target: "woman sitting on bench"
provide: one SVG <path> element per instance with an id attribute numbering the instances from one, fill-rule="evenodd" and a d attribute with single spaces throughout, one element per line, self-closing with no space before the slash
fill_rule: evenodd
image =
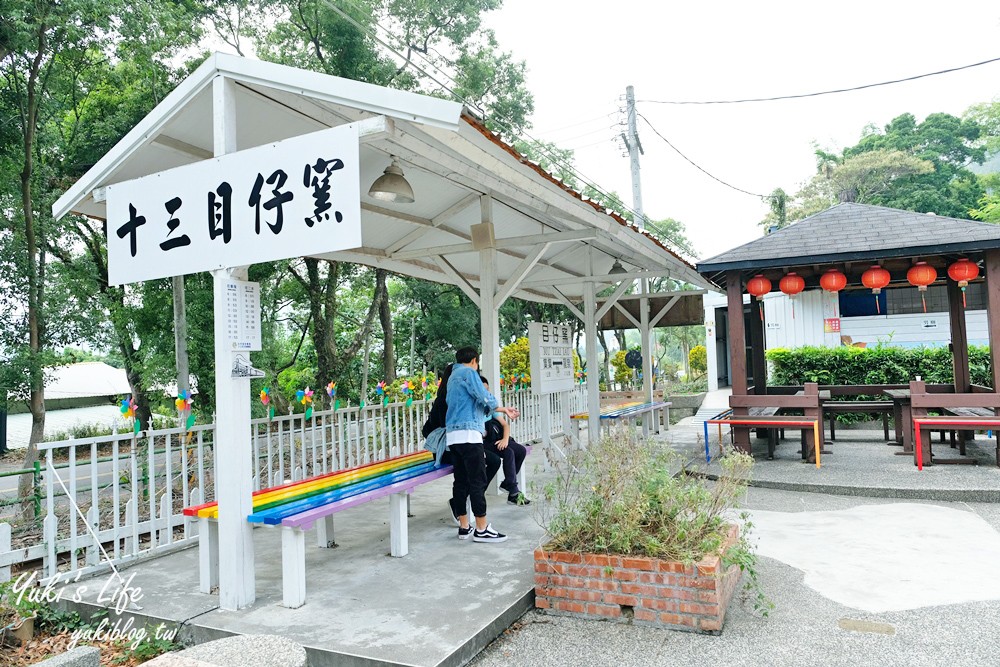
<path id="1" fill-rule="evenodd" d="M 510 426 L 503 412 L 497 411 L 486 421 L 487 434 L 484 438 L 484 447 L 488 456 L 492 453 L 501 458 L 504 474 L 504 478 L 499 487 L 508 492 L 508 503 L 514 505 L 529 505 L 530 501 L 518 487 L 517 475 L 520 470 L 527 453 L 526 447 L 515 440 L 510 433 Z M 486 390 L 489 391 L 489 382 L 482 374 L 480 377 Z"/>

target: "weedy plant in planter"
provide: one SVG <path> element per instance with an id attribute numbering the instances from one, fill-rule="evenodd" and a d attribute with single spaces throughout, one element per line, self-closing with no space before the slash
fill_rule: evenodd
<path id="1" fill-rule="evenodd" d="M 752 457 L 733 451 L 722 460 L 723 473 L 715 483 L 684 472 L 677 456 L 661 445 L 637 437 L 630 429 L 614 429 L 586 450 L 572 452 L 565 461 L 555 463 L 556 479 L 540 489 L 547 503 L 540 503 L 538 518 L 548 533 L 548 542 L 535 552 L 536 607 L 553 613 L 645 624 L 717 635 L 722 629 L 728 604 L 744 574 L 744 598 L 764 617 L 773 606 L 760 589 L 755 567 L 757 561 L 747 537 L 750 526 L 746 513 L 742 514 L 742 530 L 735 522 L 739 500 L 745 493 L 753 463 Z"/>

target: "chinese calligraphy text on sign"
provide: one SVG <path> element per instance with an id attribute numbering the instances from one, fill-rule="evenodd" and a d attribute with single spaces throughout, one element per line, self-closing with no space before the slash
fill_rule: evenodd
<path id="1" fill-rule="evenodd" d="M 109 282 L 114 285 L 360 247 L 361 241 L 359 140 L 357 125 L 350 124 L 202 161 L 107 187 Z"/>

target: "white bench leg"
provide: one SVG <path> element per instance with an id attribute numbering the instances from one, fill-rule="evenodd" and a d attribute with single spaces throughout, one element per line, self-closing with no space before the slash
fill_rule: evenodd
<path id="1" fill-rule="evenodd" d="M 302 606 L 305 601 L 305 534 L 301 529 L 285 526 L 281 526 L 282 538 L 282 565 L 283 605 L 288 608 L 296 608 Z"/>
<path id="2" fill-rule="evenodd" d="M 517 476 L 518 488 L 522 493 L 527 494 L 527 477 L 526 473 L 527 467 L 527 459 L 522 464 L 521 469 L 517 472 Z"/>
<path id="3" fill-rule="evenodd" d="M 199 556 L 200 592 L 208 594 L 219 585 L 219 537 L 218 522 L 205 517 L 198 518 L 199 528 Z"/>
<path id="4" fill-rule="evenodd" d="M 320 519 L 316 524 L 316 530 L 317 546 L 320 548 L 331 548 L 335 546 L 334 527 L 334 519 L 333 515 L 329 515 Z"/>
<path id="5" fill-rule="evenodd" d="M 670 429 L 670 424 L 669 417 L 670 407 L 666 405 L 662 410 L 663 430 L 668 432 Z"/>
<path id="6" fill-rule="evenodd" d="M 395 557 L 405 557 L 408 553 L 407 493 L 397 493 L 389 496 L 390 500 L 390 556 Z"/>

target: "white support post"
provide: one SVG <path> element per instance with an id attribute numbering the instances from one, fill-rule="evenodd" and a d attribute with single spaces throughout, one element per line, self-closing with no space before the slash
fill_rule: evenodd
<path id="1" fill-rule="evenodd" d="M 494 247 L 480 249 L 481 274 L 479 291 L 481 320 L 481 353 L 480 366 L 484 376 L 488 379 L 492 391 L 496 396 L 500 395 L 499 325 L 496 301 L 497 289 L 497 253 Z M 488 195 L 483 195 L 480 200 L 483 223 L 492 223 L 492 198 Z"/>
<path id="2" fill-rule="evenodd" d="M 219 525 L 217 521 L 203 517 L 198 519 L 199 557 L 200 584 L 199 589 L 202 593 L 209 594 L 219 585 Z"/>
<path id="3" fill-rule="evenodd" d="M 331 548 L 336 547 L 334 533 L 334 519 L 333 515 L 327 515 L 319 520 L 316 524 L 317 547 L 321 548 Z"/>
<path id="4" fill-rule="evenodd" d="M 584 319 L 586 339 L 586 346 L 588 361 L 587 365 L 588 413 L 588 445 L 597 442 L 600 437 L 600 402 L 598 348 L 596 310 L 596 284 L 588 281 L 584 286 Z"/>
<path id="5" fill-rule="evenodd" d="M 391 494 L 389 497 L 390 513 L 390 555 L 397 558 L 406 556 L 408 552 L 407 492 Z"/>
<path id="6" fill-rule="evenodd" d="M 11 550 L 11 527 L 9 523 L 0 523 L 0 554 L 3 554 Z M 11 576 L 11 568 L 9 564 L 5 566 L 0 566 L 0 584 L 4 583 L 10 580 Z"/>
<path id="7" fill-rule="evenodd" d="M 652 358 L 651 331 L 649 315 L 649 298 L 641 298 L 640 303 L 640 329 L 642 362 L 641 366 L 642 372 L 642 380 L 643 402 L 652 403 Z M 643 414 L 643 436 L 648 436 L 650 429 L 655 433 L 659 433 L 659 411 L 651 411 Z M 642 290 L 645 295 L 647 291 L 647 280 L 642 280 Z"/>
<path id="8" fill-rule="evenodd" d="M 221 564 L 219 581 L 220 607 L 225 610 L 234 611 L 251 605 L 255 599 L 255 562 L 252 525 L 245 520 L 252 511 L 252 459 L 249 378 L 231 378 L 234 355 L 229 343 L 224 314 L 226 310 L 226 285 L 230 279 L 247 280 L 247 269 L 243 268 L 213 270 L 215 319 L 214 325 L 216 384 L 216 438 L 215 449 L 218 459 L 226 464 L 216 469 L 217 479 L 219 558 Z M 213 82 L 214 154 L 220 156 L 237 150 L 236 131 L 235 83 L 230 79 L 219 75 Z"/>
<path id="9" fill-rule="evenodd" d="M 281 526 L 282 548 L 281 558 L 282 564 L 283 606 L 290 608 L 298 608 L 304 604 L 306 591 L 305 562 L 305 547 L 304 530 L 287 526 Z"/>

